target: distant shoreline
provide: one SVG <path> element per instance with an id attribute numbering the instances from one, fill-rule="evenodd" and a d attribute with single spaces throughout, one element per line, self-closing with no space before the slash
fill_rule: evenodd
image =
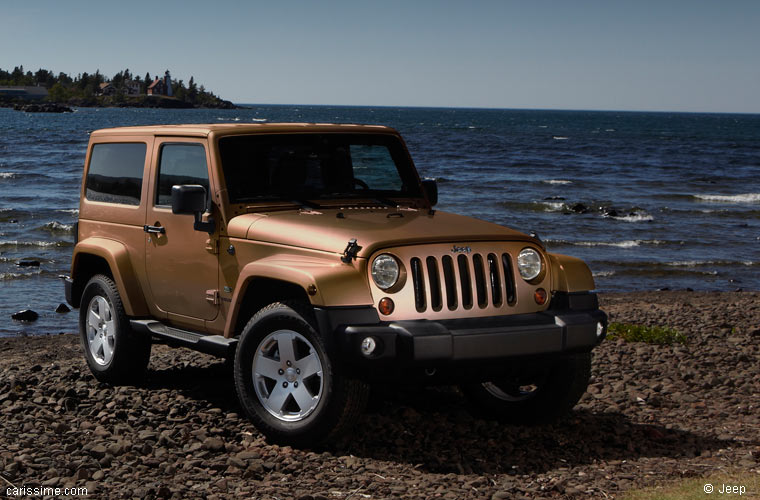
<path id="1" fill-rule="evenodd" d="M 112 96 L 100 96 L 89 98 L 75 98 L 62 102 L 57 102 L 45 100 L 11 99 L 0 99 L 0 107 L 12 108 L 22 111 L 34 110 L 34 106 L 44 109 L 51 108 L 57 108 L 65 112 L 66 108 L 79 107 L 102 108 L 136 108 L 181 109 L 238 109 L 242 107 L 225 100 L 220 99 L 213 104 L 195 105 L 189 102 L 170 97 L 163 96 L 142 95 L 138 96 L 125 96 L 121 98 L 116 98 Z"/>

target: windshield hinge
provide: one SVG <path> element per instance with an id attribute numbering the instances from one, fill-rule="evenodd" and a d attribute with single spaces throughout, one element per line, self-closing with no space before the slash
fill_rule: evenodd
<path id="1" fill-rule="evenodd" d="M 213 254 L 218 254 L 219 252 L 219 240 L 215 238 L 210 238 L 206 240 L 206 243 L 205 250 Z"/>
<path id="2" fill-rule="evenodd" d="M 357 244 L 357 239 L 353 238 L 349 240 L 349 241 L 343 253 L 341 260 L 345 263 L 351 263 L 352 260 L 355 259 L 358 253 L 362 248 L 362 247 Z"/>

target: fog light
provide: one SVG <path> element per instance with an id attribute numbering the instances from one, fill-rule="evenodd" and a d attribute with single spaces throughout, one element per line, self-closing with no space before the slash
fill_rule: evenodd
<path id="1" fill-rule="evenodd" d="M 535 302 L 539 305 L 543 305 L 546 303 L 547 299 L 547 293 L 543 288 L 539 288 L 534 292 L 534 296 Z"/>
<path id="2" fill-rule="evenodd" d="M 379 308 L 380 312 L 384 315 L 390 315 L 393 311 L 395 306 L 391 298 L 386 297 L 381 299 L 379 303 Z"/>
<path id="3" fill-rule="evenodd" d="M 363 355 L 368 357 L 372 355 L 375 350 L 377 346 L 376 340 L 372 337 L 367 337 L 362 340 L 361 345 L 361 351 Z"/>
<path id="4" fill-rule="evenodd" d="M 604 332 L 604 326 L 602 322 L 598 322 L 597 325 L 596 331 L 597 337 L 601 337 L 601 336 Z"/>

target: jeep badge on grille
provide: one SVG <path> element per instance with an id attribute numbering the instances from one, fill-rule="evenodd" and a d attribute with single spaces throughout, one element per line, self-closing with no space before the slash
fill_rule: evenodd
<path id="1" fill-rule="evenodd" d="M 472 250 L 471 251 L 471 247 L 467 246 L 462 247 L 454 245 L 453 244 L 451 251 L 453 253 L 463 253 L 470 254 Z"/>

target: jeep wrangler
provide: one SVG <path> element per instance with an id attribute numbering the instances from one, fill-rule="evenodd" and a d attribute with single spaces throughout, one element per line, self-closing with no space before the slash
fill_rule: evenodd
<path id="1" fill-rule="evenodd" d="M 117 385 L 137 381 L 146 370 L 153 342 L 186 347 L 234 361 L 234 382 L 240 405 L 258 429 L 272 441 L 305 447 L 329 441 L 348 429 L 366 404 L 371 383 L 459 384 L 472 407 L 504 421 L 533 423 L 553 420 L 569 412 L 588 388 L 592 350 L 606 335 L 607 317 L 599 308 L 591 273 L 582 260 L 547 252 L 539 237 L 476 219 L 436 210 L 436 181 L 420 179 L 403 140 L 395 130 L 380 126 L 317 124 L 217 124 L 113 128 L 92 132 L 86 157 L 71 274 L 65 281 L 67 302 L 80 310 L 78 325 L 87 362 L 96 379 Z"/>

